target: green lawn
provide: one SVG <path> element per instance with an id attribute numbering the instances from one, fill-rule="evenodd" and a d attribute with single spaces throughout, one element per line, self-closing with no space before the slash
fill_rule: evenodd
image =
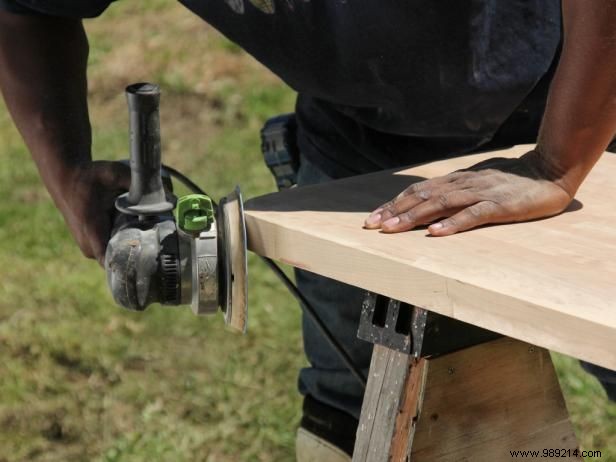
<path id="1" fill-rule="evenodd" d="M 108 293 L 103 272 L 96 264 L 82 258 L 38 179 L 38 175 L 4 107 L 0 106 L 0 311 L 0 461 L 293 461 L 293 441 L 302 403 L 296 391 L 296 371 L 304 364 L 297 306 L 271 274 L 253 257 L 250 261 L 250 332 L 244 337 L 225 331 L 221 317 L 197 318 L 187 309 L 154 307 L 139 315 L 115 307 Z M 90 101 L 97 159 L 114 159 L 127 157 L 127 122 L 123 87 L 139 80 L 157 81 L 163 86 L 162 111 L 164 161 L 189 174 L 217 199 L 240 183 L 247 198 L 274 190 L 274 184 L 260 158 L 258 132 L 266 117 L 292 110 L 294 95 L 282 83 L 234 46 L 173 2 L 157 0 L 145 7 L 136 2 L 118 2 L 102 18 L 88 23 L 91 42 Z M 556 356 L 558 370 L 583 448 L 603 450 L 602 461 L 616 460 L 616 406 L 608 405 L 601 388 L 569 358 Z"/>

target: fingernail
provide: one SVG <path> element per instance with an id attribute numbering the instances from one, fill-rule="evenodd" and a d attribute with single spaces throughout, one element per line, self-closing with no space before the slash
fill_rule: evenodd
<path id="1" fill-rule="evenodd" d="M 369 225 L 373 225 L 378 224 L 381 220 L 382 217 L 380 213 L 374 212 L 366 219 L 366 224 Z"/>
<path id="2" fill-rule="evenodd" d="M 396 216 L 385 221 L 382 225 L 384 227 L 391 227 L 396 225 L 400 222 L 400 218 Z"/>
<path id="3" fill-rule="evenodd" d="M 442 223 L 438 222 L 431 225 L 429 227 L 430 230 L 435 230 L 437 231 L 443 228 L 444 227 Z"/>

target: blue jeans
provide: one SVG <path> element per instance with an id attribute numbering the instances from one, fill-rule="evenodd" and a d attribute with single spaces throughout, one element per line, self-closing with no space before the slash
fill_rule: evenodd
<path id="1" fill-rule="evenodd" d="M 353 359 L 364 371 L 367 377 L 371 356 L 372 344 L 358 339 L 356 335 L 359 321 L 360 307 L 366 291 L 304 270 L 296 269 L 297 285 L 311 303 L 322 319 Z M 359 418 L 363 396 L 363 389 L 338 357 L 311 320 L 303 315 L 303 335 L 305 352 L 311 366 L 301 370 L 299 377 L 299 391 L 304 395 L 308 394 L 319 401 Z M 298 177 L 298 186 L 321 183 L 333 180 L 302 156 Z M 587 363 L 581 363 L 585 370 L 597 377 L 606 390 L 610 399 L 616 402 L 616 372 Z"/>
<path id="2" fill-rule="evenodd" d="M 367 377 L 373 345 L 357 338 L 360 308 L 366 291 L 304 270 L 296 269 L 295 274 L 298 287 L 307 298 L 320 317 Z M 363 396 L 363 388 L 349 371 L 312 321 L 303 313 L 303 332 L 304 350 L 311 366 L 301 370 L 299 377 L 299 390 L 302 395 L 308 394 L 321 402 L 359 418 Z M 297 180 L 298 186 L 327 182 L 333 180 L 302 156 Z"/>

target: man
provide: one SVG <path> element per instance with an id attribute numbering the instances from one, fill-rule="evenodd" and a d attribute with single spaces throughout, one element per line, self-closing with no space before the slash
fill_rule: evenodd
<path id="1" fill-rule="evenodd" d="M 537 148 L 516 160 L 497 159 L 411 187 L 367 217 L 366 227 L 397 233 L 428 222 L 431 235 L 444 236 L 488 223 L 502 223 L 546 217 L 563 212 L 616 131 L 616 2 L 605 0 L 586 2 L 567 0 L 558 0 L 437 2 L 428 0 L 381 0 L 377 2 L 338 0 L 181 0 L 185 5 L 245 49 L 297 90 L 298 141 L 302 152 L 299 185 L 477 151 L 537 141 Z M 130 185 L 126 166 L 111 162 L 91 162 L 91 137 L 86 96 L 87 41 L 80 18 L 100 15 L 112 0 L 0 0 L 0 84 L 7 104 L 52 197 L 85 256 L 103 261 L 115 197 Z M 300 390 L 305 396 L 303 418 L 297 442 L 299 460 L 349 460 L 363 392 L 310 322 L 304 319 L 305 350 L 312 366 L 300 373 Z M 298 284 L 357 362 L 368 369 L 371 346 L 354 338 L 362 291 L 298 270 Z M 589 366 L 615 400 L 616 378 L 612 372 Z"/>

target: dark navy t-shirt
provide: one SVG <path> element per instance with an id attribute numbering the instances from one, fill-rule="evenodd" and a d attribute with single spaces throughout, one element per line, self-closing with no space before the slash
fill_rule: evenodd
<path id="1" fill-rule="evenodd" d="M 524 138 L 516 142 L 530 142 L 536 134 L 547 87 L 531 93 L 553 64 L 561 38 L 560 0 L 179 0 L 187 7 L 242 47 L 299 92 L 297 107 L 300 149 L 331 176 L 341 176 L 418 162 L 451 154 L 459 154 L 487 146 L 507 123 L 517 125 Z M 111 0 L 0 0 L 0 6 L 18 12 L 77 17 L 98 16 Z M 524 112 L 534 112 L 525 118 Z M 528 101 L 529 93 L 535 101 Z"/>

